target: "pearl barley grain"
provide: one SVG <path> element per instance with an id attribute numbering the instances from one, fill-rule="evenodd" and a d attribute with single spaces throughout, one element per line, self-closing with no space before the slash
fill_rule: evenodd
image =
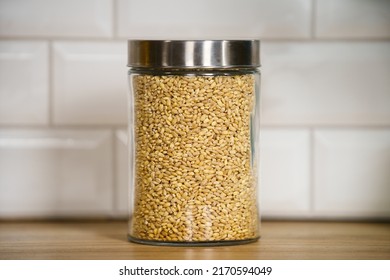
<path id="1" fill-rule="evenodd" d="M 259 40 L 128 40 L 129 86 L 129 184 L 130 210 L 128 238 L 132 242 L 155 245 L 192 246 L 233 245 L 256 241 L 260 235 L 260 224 L 257 200 L 257 174 L 259 118 L 260 44 Z"/>
<path id="2" fill-rule="evenodd" d="M 251 125 L 251 113 L 255 104 L 254 74 L 204 76 L 200 75 L 155 75 L 139 74 L 132 77 L 132 83 L 134 90 L 134 119 L 135 167 L 134 208 L 130 228 L 130 235 L 137 239 L 158 241 L 177 242 L 231 241 L 257 238 L 259 225 L 256 201 L 256 168 L 252 166 Z"/>

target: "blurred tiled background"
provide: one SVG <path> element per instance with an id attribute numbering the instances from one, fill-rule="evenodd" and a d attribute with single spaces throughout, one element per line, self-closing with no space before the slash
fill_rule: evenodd
<path id="1" fill-rule="evenodd" d="M 261 38 L 262 79 L 261 185 L 260 204 L 263 218 L 390 218 L 390 0 L 384 0 L 176 0 L 0 0 L 0 218 L 31 217 L 55 217 L 126 216 L 127 198 L 127 153 L 126 149 L 127 93 L 126 38 L 171 39 L 225 39 Z"/>

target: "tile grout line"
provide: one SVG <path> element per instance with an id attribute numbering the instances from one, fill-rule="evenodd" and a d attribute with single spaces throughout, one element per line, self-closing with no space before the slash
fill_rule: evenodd
<path id="1" fill-rule="evenodd" d="M 54 67 L 53 58 L 53 44 L 52 40 L 49 40 L 48 43 L 48 124 L 49 128 L 53 128 L 53 104 L 54 92 L 53 94 L 54 87 L 53 76 L 54 78 L 53 71 Z"/>
<path id="2" fill-rule="evenodd" d="M 119 37 L 117 36 L 118 30 L 118 20 L 117 9 L 118 5 L 117 0 L 112 0 L 112 37 L 113 39 Z"/>
<path id="3" fill-rule="evenodd" d="M 76 130 L 78 131 L 86 129 L 93 130 L 109 130 L 114 129 L 114 130 L 127 128 L 126 127 L 126 125 L 119 125 L 115 124 L 111 125 L 81 125 L 69 124 L 71 125 L 65 124 L 56 124 L 52 123 L 49 127 L 53 129 L 57 129 L 62 130 L 60 129 L 69 130 Z M 0 129 L 14 129 L 12 128 L 19 129 L 27 129 L 31 128 L 36 129 L 43 129 L 48 128 L 48 124 L 41 125 L 40 123 L 39 125 L 35 124 L 7 124 L 9 125 L 0 124 Z"/>
<path id="4" fill-rule="evenodd" d="M 368 124 L 364 125 L 356 124 L 342 124 L 344 125 L 336 124 L 298 124 L 294 125 L 282 124 L 262 124 L 261 130 L 262 129 L 293 130 L 298 129 L 303 129 L 307 128 L 311 126 L 315 126 L 316 128 L 338 130 L 390 130 L 390 124 L 374 124 L 370 125 Z M 70 129 L 79 130 L 86 129 L 107 130 L 114 129 L 114 130 L 127 128 L 127 124 L 123 123 L 121 124 L 117 123 L 109 124 L 77 124 L 73 123 L 65 124 L 58 124 L 52 123 L 49 128 L 60 129 Z M 30 128 L 39 129 L 43 129 L 48 127 L 48 125 L 36 124 L 21 123 L 15 124 L 10 123 L 8 124 L 0 124 L 0 129 L 8 129 L 12 128 L 23 129 Z"/>
<path id="5" fill-rule="evenodd" d="M 312 0 L 311 11 L 311 17 L 310 34 L 310 38 L 311 40 L 315 40 L 316 38 L 316 31 L 315 33 L 316 28 L 317 18 L 316 19 L 317 14 L 316 9 L 317 11 L 317 0 Z"/>
<path id="6" fill-rule="evenodd" d="M 112 148 L 111 146 L 112 153 L 112 157 L 111 155 L 112 161 L 112 167 L 111 165 L 112 173 L 112 181 L 111 179 L 112 185 L 111 187 L 112 191 L 112 199 L 111 203 L 112 203 L 111 215 L 114 217 L 118 216 L 118 196 L 119 192 L 118 185 L 118 181 L 116 177 L 117 167 L 118 169 L 117 162 L 117 151 L 116 136 L 116 132 L 115 128 L 111 128 Z"/>
<path id="7" fill-rule="evenodd" d="M 286 130 L 305 129 L 309 127 L 314 126 L 321 129 L 342 130 L 366 130 L 370 131 L 374 130 L 390 130 L 390 124 L 374 124 L 370 125 L 348 124 L 338 125 L 340 124 L 299 124 L 295 125 L 279 124 L 262 124 L 261 130 L 265 129 L 278 130 Z M 121 124 L 117 123 L 109 124 L 76 124 L 72 123 L 66 124 L 55 124 L 53 121 L 50 125 L 50 128 L 57 129 L 66 129 L 81 130 L 85 129 L 106 130 L 114 129 L 114 130 L 127 128 L 127 124 L 123 123 Z M 22 124 L 21 123 L 15 124 L 10 123 L 8 124 L 0 124 L 0 129 L 9 129 L 13 128 L 20 129 L 26 129 L 30 128 L 37 129 L 44 129 L 49 126 L 46 124 L 30 124 L 26 123 Z M 51 95 L 49 99 L 52 99 Z M 52 105 L 48 107 L 52 107 Z"/>
<path id="8" fill-rule="evenodd" d="M 309 187 L 310 185 L 309 192 L 309 210 L 310 214 L 312 217 L 316 214 L 314 213 L 315 203 L 315 153 L 315 139 L 314 134 L 315 130 L 313 127 L 309 127 L 310 134 L 309 135 L 310 138 L 309 143 L 310 146 L 309 151 Z"/>
<path id="9" fill-rule="evenodd" d="M 314 37 L 303 38 L 299 37 L 290 37 L 286 36 L 277 38 L 269 37 L 262 37 L 261 42 L 264 43 L 291 43 L 300 42 L 305 43 L 315 41 L 315 42 L 334 43 L 376 43 L 381 42 L 386 43 L 390 43 L 390 37 L 371 37 L 365 36 L 353 38 L 343 37 L 328 38 L 320 37 L 315 37 L 315 28 L 310 27 L 310 29 L 313 29 Z M 73 36 L 45 36 L 41 35 L 33 36 L 26 35 L 22 36 L 13 35 L 5 36 L 0 36 L 0 41 L 39 41 L 48 40 L 53 41 L 76 42 L 127 42 L 127 36 L 119 36 L 117 30 L 115 30 L 115 36 L 88 37 L 88 36 L 81 37 Z M 116 23 L 112 25 L 118 28 Z"/>
<path id="10" fill-rule="evenodd" d="M 349 129 L 368 129 L 366 130 L 373 129 L 390 129 L 390 124 L 343 124 L 329 123 L 325 124 L 317 123 L 318 124 L 314 123 L 307 124 L 301 123 L 299 124 L 261 124 L 262 128 L 277 129 L 294 129 L 305 128 L 309 127 L 314 126 L 317 128 L 323 128 L 337 130 L 344 129 L 342 130 Z"/>

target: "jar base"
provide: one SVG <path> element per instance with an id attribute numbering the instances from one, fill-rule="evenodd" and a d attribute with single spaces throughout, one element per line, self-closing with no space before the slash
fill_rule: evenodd
<path id="1" fill-rule="evenodd" d="M 178 241 L 168 241 L 148 240 L 136 238 L 128 234 L 128 241 L 135 243 L 147 245 L 162 246 L 186 247 L 201 247 L 224 246 L 228 246 L 245 244 L 255 242 L 260 238 L 260 236 L 255 238 L 239 240 L 212 241 L 198 241 L 194 242 Z"/>

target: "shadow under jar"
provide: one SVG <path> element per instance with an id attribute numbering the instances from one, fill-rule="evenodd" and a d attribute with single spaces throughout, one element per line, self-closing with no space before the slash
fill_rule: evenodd
<path id="1" fill-rule="evenodd" d="M 260 75 L 259 40 L 217 40 L 171 41 L 129 40 L 128 58 L 130 90 L 129 99 L 129 163 L 130 213 L 128 239 L 133 242 L 156 245 L 196 246 L 234 245 L 255 241 L 260 237 L 260 222 L 257 198 L 257 155 L 259 124 L 259 91 Z"/>

